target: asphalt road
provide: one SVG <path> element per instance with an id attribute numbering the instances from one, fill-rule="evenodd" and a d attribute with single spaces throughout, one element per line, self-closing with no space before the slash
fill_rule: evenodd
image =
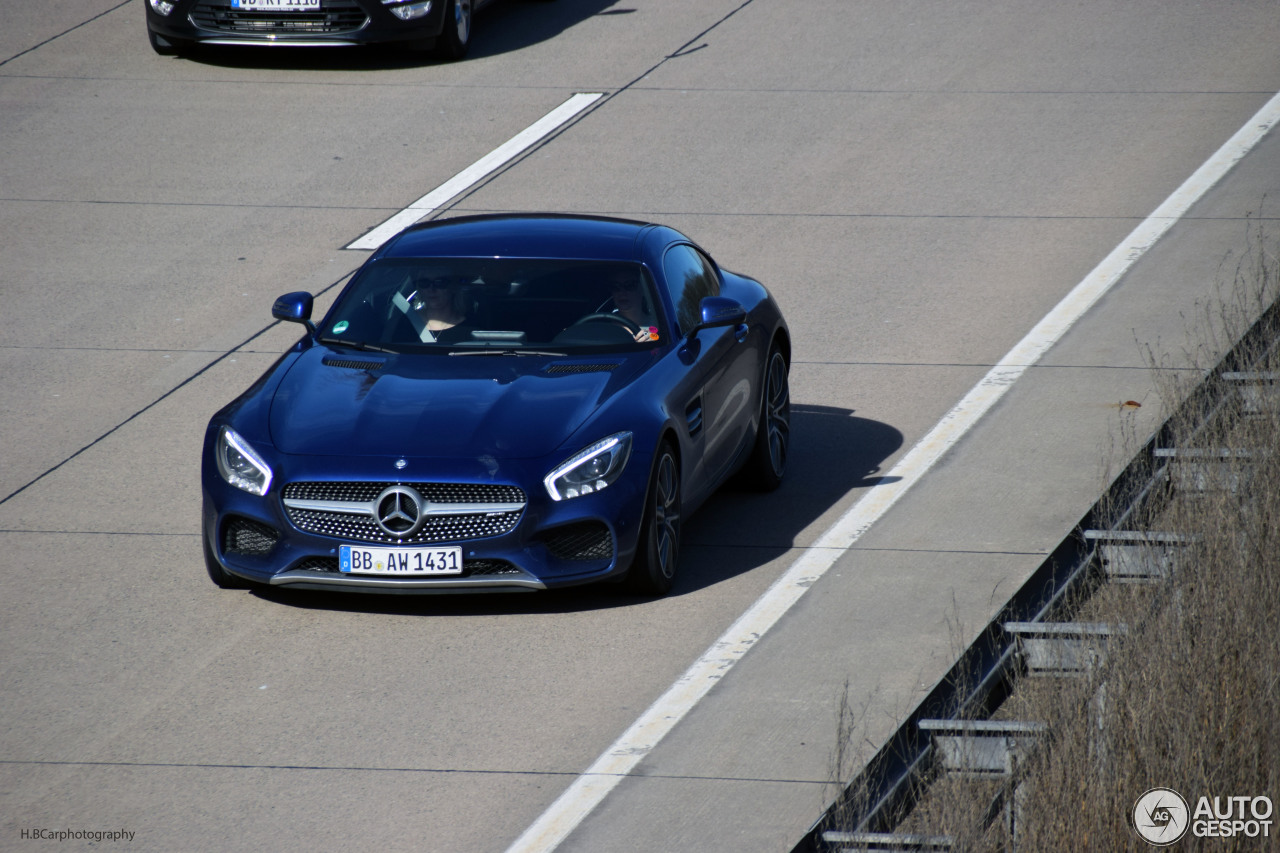
<path id="1" fill-rule="evenodd" d="M 0 850 L 39 849 L 38 832 L 128 830 L 121 850 L 504 850 L 861 497 L 1044 315 L 1280 89 L 1275 2 L 851 2 L 836 0 L 501 1 L 480 14 L 471 58 L 445 66 L 375 51 L 225 51 L 162 59 L 147 47 L 141 0 L 7 0 L 0 8 L 0 568 Z M 368 253 L 342 248 L 581 91 L 605 94 L 572 124 L 452 202 L 441 214 L 532 209 L 650 217 L 689 232 L 725 266 L 759 277 L 776 293 L 794 333 L 794 466 L 776 495 L 720 494 L 687 526 L 682 577 L 671 597 L 652 602 L 592 588 L 538 596 L 395 598 L 217 591 L 200 562 L 198 452 L 207 416 L 249 384 L 297 335 L 269 320 L 274 296 L 297 288 L 330 295 Z M 1053 547 L 1096 496 L 1110 443 L 1150 428 L 1156 407 L 1142 344 L 1185 352 L 1184 335 L 1253 223 L 1274 224 L 1280 153 L 1274 130 L 972 435 L 835 569 L 564 843 L 567 850 L 788 850 L 830 797 L 838 692 L 847 681 L 872 743 L 932 685 L 951 651 Z M 1145 403 L 1127 422 L 1113 404 L 1124 398 Z"/>

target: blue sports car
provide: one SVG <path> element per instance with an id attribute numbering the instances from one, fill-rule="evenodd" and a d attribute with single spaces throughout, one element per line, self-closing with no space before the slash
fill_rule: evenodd
<path id="1" fill-rule="evenodd" d="M 648 595 L 668 592 L 676 576 L 682 520 L 732 476 L 765 491 L 779 486 L 788 456 L 790 337 L 776 302 L 760 282 L 723 270 L 688 237 L 661 225 L 598 217 L 535 214 L 464 217 L 421 224 L 394 237 L 362 264 L 319 324 L 312 323 L 312 295 L 297 291 L 278 298 L 272 315 L 306 326 L 306 334 L 240 397 L 213 415 L 205 437 L 202 466 L 204 555 L 209 575 L 221 587 L 253 584 L 382 592 L 533 590 L 617 579 Z"/>

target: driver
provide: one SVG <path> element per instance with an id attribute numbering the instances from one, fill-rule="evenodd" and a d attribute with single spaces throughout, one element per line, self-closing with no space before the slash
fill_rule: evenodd
<path id="1" fill-rule="evenodd" d="M 615 309 L 613 313 L 622 317 L 640 328 L 634 336 L 637 343 L 658 340 L 658 331 L 654 314 L 648 303 L 648 298 L 642 286 L 641 277 L 637 271 L 623 268 L 617 268 L 609 273 L 608 280 Z"/>

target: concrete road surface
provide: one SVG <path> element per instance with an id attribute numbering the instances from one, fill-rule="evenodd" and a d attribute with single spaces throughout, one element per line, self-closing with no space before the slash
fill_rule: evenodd
<path id="1" fill-rule="evenodd" d="M 6 0 L 0 7 L 0 670 L 0 850 L 45 850 L 49 836 L 71 831 L 58 849 L 502 851 L 514 844 L 788 568 L 826 548 L 822 534 L 865 497 L 987 372 L 1280 89 L 1275 2 L 951 2 L 502 0 L 478 14 L 471 58 L 450 66 L 384 50 L 211 50 L 160 58 L 146 44 L 142 0 Z M 200 559 L 198 454 L 207 416 L 250 384 L 298 334 L 270 322 L 270 302 L 283 291 L 311 289 L 324 304 L 368 253 L 342 248 L 505 143 L 577 92 L 604 95 L 580 116 L 431 215 L 513 210 L 589 212 L 657 220 L 687 231 L 727 267 L 760 277 L 777 295 L 794 331 L 792 468 L 777 494 L 721 493 L 687 524 L 680 580 L 670 597 L 648 601 L 605 588 L 519 596 L 413 598 L 218 591 Z M 865 741 L 881 741 L 1097 496 L 1116 437 L 1149 432 L 1159 412 L 1144 344 L 1184 366 L 1187 335 L 1254 227 L 1276 229 L 1280 144 L 1275 130 L 1206 195 L 849 551 L 829 554 L 832 567 L 599 804 L 564 826 L 562 850 L 788 851 L 830 798 L 840 693 L 865 708 Z"/>

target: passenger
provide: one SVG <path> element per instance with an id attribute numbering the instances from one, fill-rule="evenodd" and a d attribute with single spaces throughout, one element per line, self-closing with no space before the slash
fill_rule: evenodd
<path id="1" fill-rule="evenodd" d="M 413 279 L 414 290 L 405 300 L 410 310 L 406 312 L 423 342 L 455 343 L 469 338 L 471 329 L 467 326 L 468 288 L 469 279 L 465 276 L 438 274 L 420 274 Z"/>

